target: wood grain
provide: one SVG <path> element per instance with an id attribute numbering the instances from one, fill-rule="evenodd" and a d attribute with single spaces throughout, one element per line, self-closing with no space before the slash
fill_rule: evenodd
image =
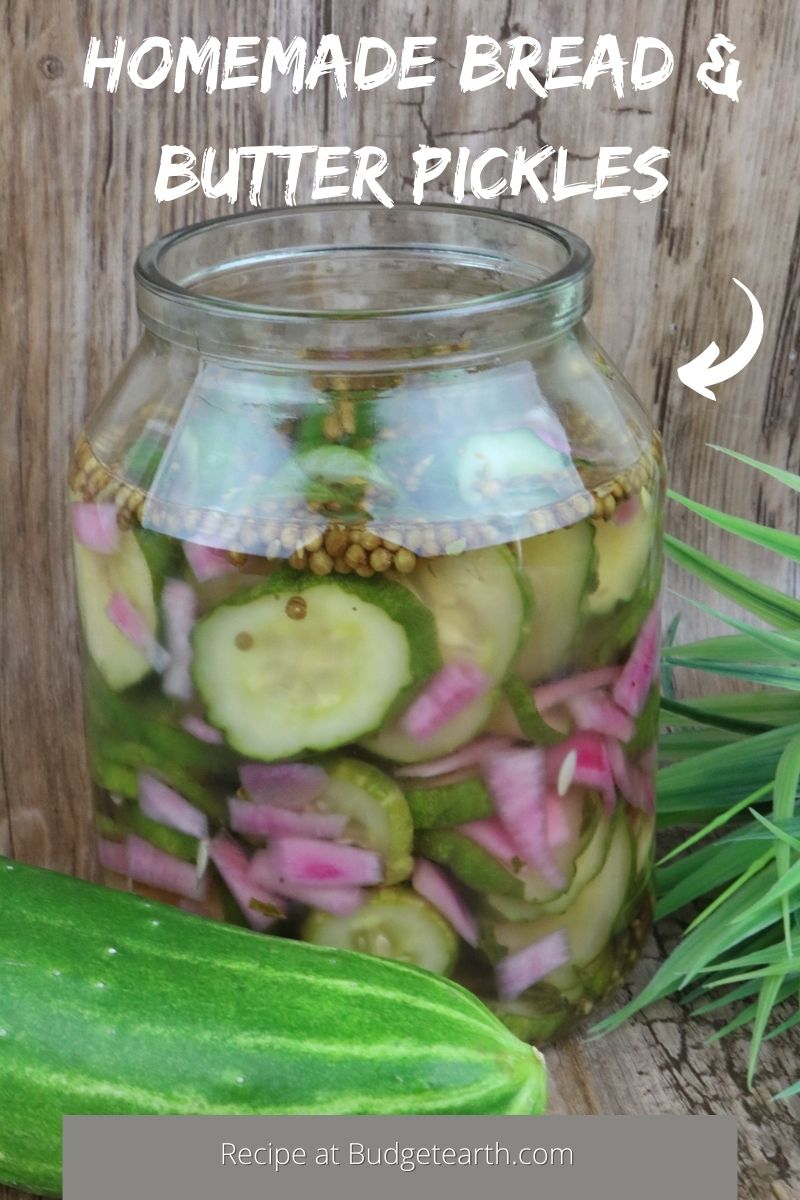
<path id="1" fill-rule="evenodd" d="M 89 796 L 82 744 L 76 626 L 65 530 L 65 472 L 69 451 L 87 409 L 102 394 L 138 337 L 130 270 L 137 248 L 160 232 L 223 211 L 199 195 L 158 207 L 152 196 L 160 144 L 180 141 L 196 148 L 253 143 L 382 144 L 393 158 L 393 187 L 398 199 L 410 195 L 410 153 L 420 142 L 450 146 L 566 144 L 589 169 L 600 144 L 671 147 L 670 188 L 655 204 L 577 199 L 541 206 L 529 196 L 500 204 L 570 225 L 593 243 L 598 281 L 590 325 L 663 426 L 673 485 L 702 500 L 793 529 L 800 525 L 798 500 L 706 449 L 711 440 L 797 469 L 800 420 L 797 372 L 800 272 L 800 168 L 796 154 L 800 118 L 791 75 L 800 53 L 800 8 L 790 0 L 755 6 L 741 0 L 659 3 L 654 0 L 545 0 L 534 6 L 515 0 L 472 0 L 444 7 L 410 0 L 306 3 L 302 0 L 161 0 L 152 4 L 7 0 L 0 6 L 6 63 L 0 82 L 3 159 L 2 202 L 0 472 L 0 850 L 86 876 L 93 870 L 88 838 Z M 744 1093 L 744 1046 L 735 1040 L 711 1049 L 701 1042 L 710 1030 L 664 1005 L 602 1043 L 571 1042 L 551 1053 L 559 1112 L 735 1112 L 741 1127 L 742 1197 L 781 1199 L 798 1193 L 797 1109 L 770 1107 L 766 1098 L 786 1081 L 796 1054 L 788 1042 L 770 1043 L 759 1091 Z M 344 104 L 326 88 L 296 97 L 229 91 L 210 97 L 190 85 L 181 96 L 122 87 L 116 95 L 84 89 L 80 77 L 89 36 L 124 34 L 133 46 L 148 34 L 302 34 L 313 41 L 327 29 L 346 41 L 366 32 L 394 39 L 408 32 L 437 34 L 440 80 L 420 98 L 384 88 Z M 636 33 L 657 34 L 677 50 L 678 66 L 669 86 L 616 100 L 607 88 L 557 93 L 547 101 L 497 88 L 462 96 L 454 70 L 466 34 L 584 34 L 587 41 L 613 30 L 629 48 Z M 674 370 L 714 338 L 727 354 L 742 338 L 748 314 L 733 275 L 750 286 L 764 307 L 767 335 L 756 359 L 740 377 L 720 387 L 716 406 L 684 391 Z M 738 44 L 744 82 L 739 104 L 709 96 L 693 78 L 708 40 L 720 28 Z M 765 553 L 729 545 L 676 509 L 670 513 L 671 529 L 786 588 L 797 588 L 795 574 Z M 278 201 L 281 182 L 269 177 L 262 203 Z M 705 619 L 690 613 L 689 630 L 703 629 Z"/>

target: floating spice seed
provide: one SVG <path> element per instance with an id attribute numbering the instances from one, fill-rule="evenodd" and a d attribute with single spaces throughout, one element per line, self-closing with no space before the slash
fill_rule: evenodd
<path id="1" fill-rule="evenodd" d="M 354 406 L 352 400 L 342 399 L 339 404 L 338 409 L 339 420 L 345 433 L 351 436 L 356 433 L 356 426 Z"/>
<path id="2" fill-rule="evenodd" d="M 348 546 L 349 539 L 347 531 L 342 528 L 331 528 L 326 533 L 324 539 L 325 550 L 335 559 L 344 554 Z"/>
<path id="3" fill-rule="evenodd" d="M 303 550 L 299 551 L 295 551 L 289 558 L 289 562 L 292 567 L 298 570 L 304 569 L 306 564 L 306 556 Z M 278 552 L 270 557 L 279 557 L 282 548 L 278 542 Z"/>
<path id="4" fill-rule="evenodd" d="M 291 596 L 287 602 L 285 608 L 286 615 L 293 620 L 300 620 L 304 619 L 307 609 L 307 601 L 301 596 Z"/>
<path id="5" fill-rule="evenodd" d="M 315 575 L 322 576 L 330 574 L 333 568 L 333 560 L 329 554 L 323 549 L 315 552 L 309 556 L 309 565 L 311 570 Z"/>
<path id="6" fill-rule="evenodd" d="M 334 559 L 334 570 L 338 573 L 346 575 L 351 573 L 353 568 L 349 564 L 344 556 Z"/>
<path id="7" fill-rule="evenodd" d="M 366 562 L 367 555 L 364 547 L 357 543 L 352 543 L 347 549 L 344 556 L 346 561 L 352 568 L 357 569 Z"/>
<path id="8" fill-rule="evenodd" d="M 323 433 L 326 438 L 331 441 L 337 441 L 341 438 L 344 431 L 342 425 L 335 413 L 327 413 L 323 420 Z"/>
<path id="9" fill-rule="evenodd" d="M 380 544 L 380 538 L 372 530 L 363 530 L 360 541 L 365 550 L 370 552 L 376 549 Z"/>
<path id="10" fill-rule="evenodd" d="M 236 550 L 227 550 L 226 555 L 227 559 L 233 566 L 242 567 L 247 562 L 249 555 L 244 552 Z"/>
<path id="11" fill-rule="evenodd" d="M 370 555 L 369 562 L 371 567 L 377 572 L 384 572 L 391 566 L 392 560 L 392 555 L 385 547 L 381 546 L 373 551 Z"/>
<path id="12" fill-rule="evenodd" d="M 355 570 L 358 575 L 363 578 L 368 578 L 374 575 L 374 571 L 370 564 L 365 562 L 356 566 Z"/>
<path id="13" fill-rule="evenodd" d="M 254 638 L 248 631 L 241 631 L 235 636 L 234 643 L 239 650 L 246 651 L 250 650 L 254 644 Z"/>
<path id="14" fill-rule="evenodd" d="M 405 548 L 400 548 L 395 552 L 393 562 L 395 569 L 402 574 L 410 574 L 416 568 L 416 557 L 411 551 Z"/>

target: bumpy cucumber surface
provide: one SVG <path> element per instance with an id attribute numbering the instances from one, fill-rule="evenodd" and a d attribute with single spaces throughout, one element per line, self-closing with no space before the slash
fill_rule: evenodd
<path id="1" fill-rule="evenodd" d="M 156 634 L 158 615 L 152 575 L 147 559 L 133 531 L 120 532 L 117 551 L 109 554 L 99 553 L 75 541 L 74 546 L 75 573 L 79 607 L 86 645 L 93 662 L 111 689 L 120 691 L 136 683 L 150 672 L 151 666 L 146 656 L 129 641 L 107 616 L 106 609 L 115 592 L 122 592 L 133 606 L 150 632 Z"/>
<path id="2" fill-rule="evenodd" d="M 504 679 L 513 663 L 529 625 L 532 604 L 530 591 L 511 553 L 504 547 L 479 550 L 468 554 L 420 562 L 414 572 L 403 581 L 433 615 L 442 659 L 445 663 L 461 660 L 473 662 L 498 686 Z M 402 729 L 399 721 L 390 723 L 364 742 L 371 752 L 398 762 L 414 762 L 435 758 L 470 740 L 485 724 L 497 702 L 497 691 L 495 687 L 473 702 L 432 736 L 421 742 L 409 737 Z"/>
<path id="3" fill-rule="evenodd" d="M 351 742 L 376 729 L 411 691 L 434 673 L 440 662 L 432 614 L 404 587 L 387 579 L 367 581 L 350 577 L 324 578 L 288 571 L 276 571 L 264 584 L 230 598 L 197 623 L 193 633 L 193 675 L 211 723 L 223 731 L 229 744 L 247 756 L 267 761 L 291 757 L 305 750 L 322 751 Z"/>
<path id="4" fill-rule="evenodd" d="M 264 936 L 196 918 L 167 906 L 0 859 L 0 910 L 11 915 L 0 932 L 0 1027 L 2 1034 L 0 1180 L 49 1195 L 60 1190 L 62 1115 L 93 1114 L 533 1114 L 545 1109 L 545 1073 L 541 1055 L 519 1041 L 470 993 L 447 980 L 393 961 Z"/>
<path id="5" fill-rule="evenodd" d="M 467 778 L 431 782 L 430 784 L 406 787 L 406 797 L 415 828 L 429 829 L 455 826 L 492 815 L 494 810 L 492 799 L 484 782 L 478 775 Z"/>

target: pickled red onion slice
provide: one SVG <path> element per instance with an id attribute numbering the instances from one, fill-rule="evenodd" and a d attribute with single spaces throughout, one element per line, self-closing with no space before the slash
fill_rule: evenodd
<path id="1" fill-rule="evenodd" d="M 200 741 L 209 744 L 221 745 L 225 742 L 222 733 L 198 716 L 192 714 L 188 714 L 180 720 L 181 726 L 189 733 Z"/>
<path id="2" fill-rule="evenodd" d="M 132 645 L 143 654 L 156 671 L 163 672 L 169 664 L 169 656 L 166 650 L 160 645 L 140 614 L 130 600 L 121 591 L 114 591 L 106 607 L 106 616 Z"/>
<path id="3" fill-rule="evenodd" d="M 451 753 L 440 758 L 421 763 L 404 766 L 397 770 L 396 775 L 408 778 L 428 778 L 451 773 L 460 769 L 480 765 L 488 754 L 508 748 L 511 744 L 510 740 L 497 736 L 490 735 L 475 739 Z"/>
<path id="4" fill-rule="evenodd" d="M 619 666 L 610 666 L 575 675 L 538 686 L 534 690 L 534 699 L 537 709 L 542 713 L 569 700 L 573 697 L 614 685 L 622 672 Z"/>
<path id="5" fill-rule="evenodd" d="M 569 943 L 565 929 L 559 929 L 501 960 L 496 967 L 496 975 L 499 995 L 504 999 L 514 999 L 552 972 L 570 961 Z"/>
<path id="6" fill-rule="evenodd" d="M 466 823 L 458 827 L 459 831 L 468 837 L 488 853 L 509 867 L 513 859 L 519 856 L 518 851 L 504 827 L 497 818 L 487 818 Z"/>
<path id="7" fill-rule="evenodd" d="M 263 860 L 274 873 L 275 885 L 279 890 L 296 885 L 309 888 L 333 886 L 357 887 L 382 883 L 384 873 L 381 857 L 375 852 L 357 847 L 309 838 L 287 836 L 273 839 L 266 850 L 262 852 Z"/>
<path id="8" fill-rule="evenodd" d="M 279 880 L 266 851 L 259 851 L 254 856 L 250 864 L 250 878 L 255 886 L 263 886 L 274 892 L 279 891 L 282 898 L 324 911 L 337 916 L 347 916 L 357 911 L 364 902 L 364 894 L 360 888 L 343 886 L 327 887 L 308 887 Z"/>
<path id="9" fill-rule="evenodd" d="M 140 810 L 150 819 L 199 839 L 207 838 L 209 833 L 207 816 L 177 792 L 152 775 L 140 771 L 138 778 L 138 797 Z"/>
<path id="10" fill-rule="evenodd" d="M 259 804 L 233 797 L 228 800 L 231 828 L 236 832 L 255 837 L 299 836 L 327 840 L 341 837 L 348 823 L 347 814 L 296 811 L 267 804 Z"/>
<path id="11" fill-rule="evenodd" d="M 192 571 L 198 582 L 205 582 L 213 578 L 233 572 L 237 568 L 228 560 L 225 550 L 187 541 L 183 545 L 184 553 Z"/>
<path id="12" fill-rule="evenodd" d="M 639 633 L 627 662 L 624 666 L 613 690 L 614 701 L 633 717 L 639 716 L 644 707 L 651 687 L 657 675 L 659 659 L 660 619 L 660 605 L 657 601 L 645 621 Z"/>
<path id="13" fill-rule="evenodd" d="M 127 873 L 133 881 L 167 891 L 190 900 L 204 900 L 206 892 L 206 876 L 198 876 L 195 865 L 178 859 L 154 846 L 149 842 L 135 835 L 129 835 L 126 841 L 127 855 Z"/>
<path id="14" fill-rule="evenodd" d="M 174 699 L 190 700 L 193 693 L 193 688 L 190 670 L 192 660 L 191 631 L 197 617 L 197 597 L 191 585 L 182 580 L 168 579 L 164 584 L 162 598 L 167 648 L 170 658 L 163 679 L 163 691 Z"/>
<path id="15" fill-rule="evenodd" d="M 283 912 L 283 907 L 279 899 L 252 880 L 250 872 L 250 862 L 242 849 L 231 839 L 221 834 L 212 840 L 209 847 L 209 857 L 236 901 L 249 925 L 257 931 L 262 931 L 269 927 L 275 919 L 251 907 L 250 901 L 254 900 L 261 904 Z"/>
<path id="16" fill-rule="evenodd" d="M 488 788 L 494 800 L 499 818 L 524 862 L 536 868 L 553 887 L 559 889 L 565 885 L 565 876 L 553 859 L 547 826 L 547 762 L 544 750 L 531 747 L 488 756 L 483 768 Z"/>
<path id="17" fill-rule="evenodd" d="M 476 922 L 459 893 L 443 871 L 426 860 L 418 859 L 415 864 L 412 880 L 412 885 L 417 894 L 430 903 L 445 919 L 461 937 L 465 942 L 474 947 L 478 942 L 478 931 Z"/>
<path id="18" fill-rule="evenodd" d="M 429 738 L 489 689 L 492 680 L 476 665 L 468 660 L 457 660 L 444 665 L 411 704 L 401 719 L 401 727 L 407 735 L 419 741 L 424 741 Z"/>
<path id="19" fill-rule="evenodd" d="M 316 765 L 300 763 L 270 764 L 253 763 L 242 765 L 239 770 L 241 784 L 250 799 L 257 803 L 268 803 L 287 808 L 300 809 L 307 807 L 317 799 L 328 783 L 328 776 L 324 769 Z"/>
<path id="20" fill-rule="evenodd" d="M 573 718 L 576 730 L 593 731 L 627 743 L 634 735 L 634 723 L 632 717 L 615 703 L 608 695 L 601 691 L 593 691 L 574 696 L 566 701 L 566 707 Z"/>
<path id="21" fill-rule="evenodd" d="M 117 522 L 117 507 L 113 504 L 103 503 L 73 502 L 71 507 L 73 532 L 77 541 L 90 550 L 102 554 L 112 554 L 118 549 L 120 532 Z"/>

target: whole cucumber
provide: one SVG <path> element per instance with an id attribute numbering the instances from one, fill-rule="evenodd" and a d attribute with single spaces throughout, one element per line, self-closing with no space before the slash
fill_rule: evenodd
<path id="1" fill-rule="evenodd" d="M 63 1114 L 536 1114 L 545 1110 L 547 1077 L 540 1053 L 515 1038 L 473 995 L 450 981 L 400 963 L 254 933 L 195 917 L 170 907 L 0 858 L 0 1180 L 35 1191 L 57 1195 L 61 1177 L 61 1122 Z"/>

